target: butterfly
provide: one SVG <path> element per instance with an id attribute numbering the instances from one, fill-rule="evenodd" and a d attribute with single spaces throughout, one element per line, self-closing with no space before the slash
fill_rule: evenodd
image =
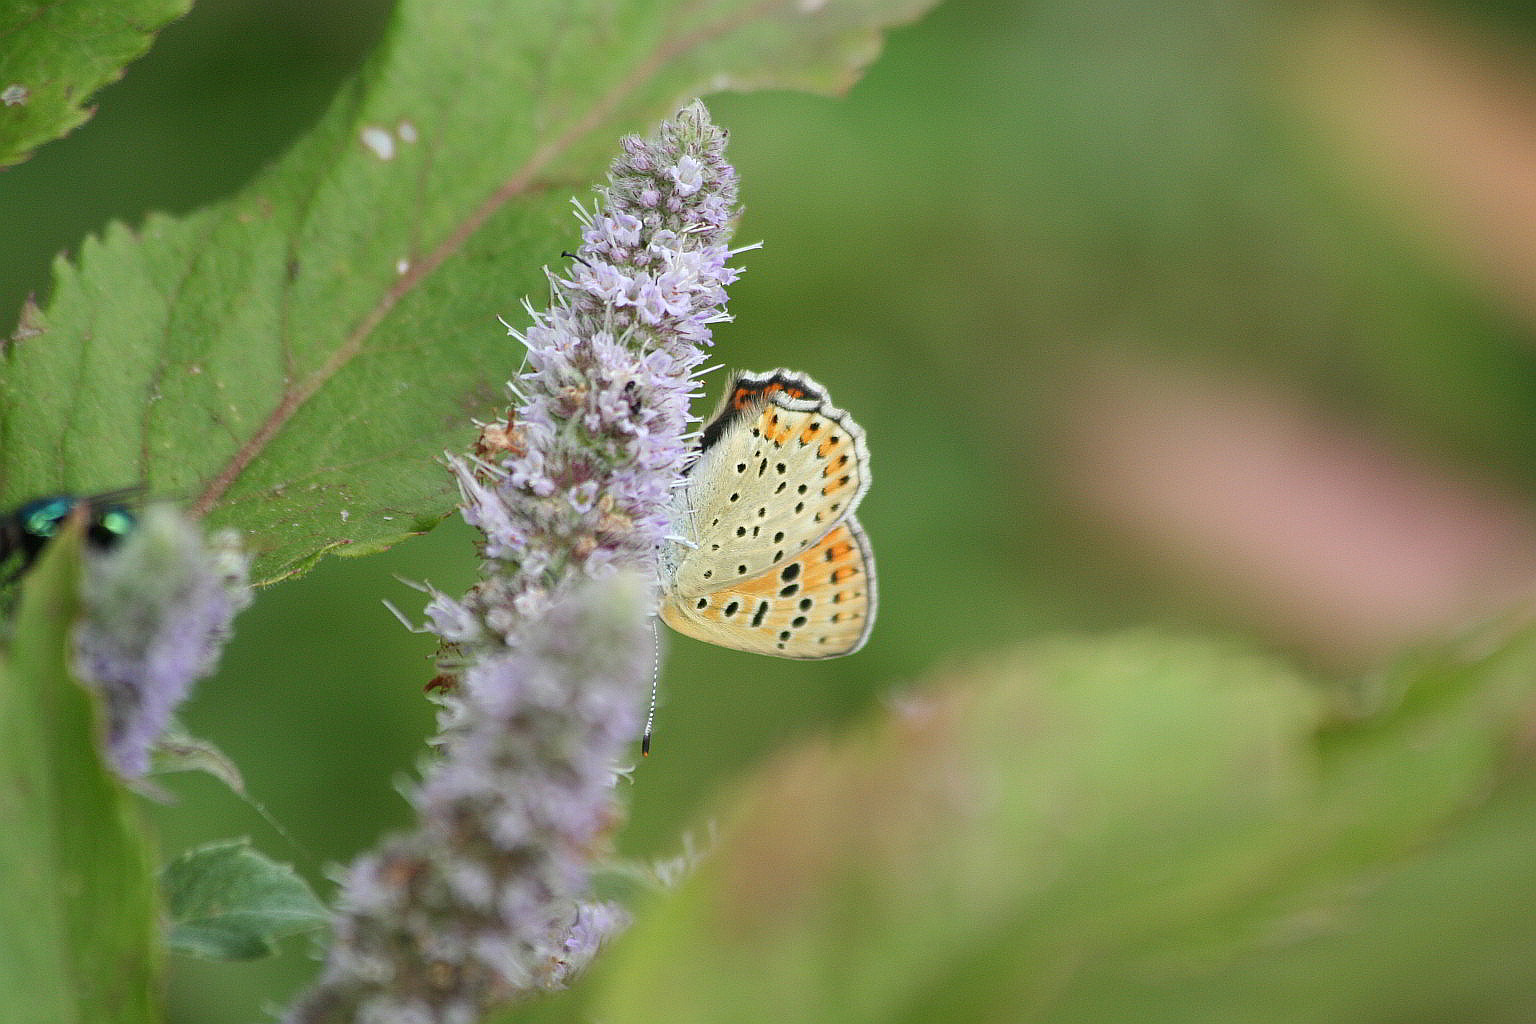
<path id="1" fill-rule="evenodd" d="M 740 374 L 732 381 L 720 409 L 701 432 L 698 450 L 674 502 L 675 538 L 661 551 L 661 617 L 674 630 L 703 641 L 738 650 L 795 659 L 823 659 L 850 654 L 862 648 L 870 633 L 876 613 L 875 567 L 869 542 L 854 513 L 870 483 L 869 455 L 863 431 L 846 412 L 830 404 L 824 388 L 808 377 L 782 368 L 761 374 Z"/>

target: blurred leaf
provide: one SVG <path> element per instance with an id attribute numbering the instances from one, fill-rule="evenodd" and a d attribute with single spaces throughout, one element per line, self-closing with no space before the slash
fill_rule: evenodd
<path id="1" fill-rule="evenodd" d="M 1320 946 L 1341 958 L 1382 956 L 1376 917 L 1427 923 L 1442 906 L 1439 893 L 1392 885 L 1398 872 L 1419 870 L 1448 851 L 1499 791 L 1536 692 L 1536 633 L 1468 659 L 1449 655 L 1404 666 L 1390 679 L 1391 710 L 1341 725 L 1317 690 L 1271 662 L 1226 647 L 1145 636 L 1044 646 L 897 702 L 888 720 L 836 743 L 823 742 L 769 765 L 733 805 L 720 849 L 678 893 L 645 909 L 592 979 L 590 1016 L 619 1024 L 631 1020 L 846 1021 L 1186 1020 L 1184 991 L 1202 996 L 1211 1021 L 1337 1021 L 1340 1006 L 1384 1001 L 1445 1007 L 1471 976 L 1448 962 L 1433 972 L 1379 971 L 1381 990 L 1361 995 L 1356 972 L 1333 968 L 1334 989 L 1296 998 L 1255 998 L 1283 976 L 1306 988 L 1298 963 L 1317 965 Z M 1510 882 L 1536 867 L 1536 817 L 1498 838 L 1505 870 L 1486 879 L 1457 877 L 1461 891 L 1484 889 L 1476 906 L 1503 909 Z M 1459 951 L 1475 973 L 1482 956 L 1510 969 L 1506 948 L 1532 949 L 1536 920 L 1506 912 L 1500 929 L 1459 921 L 1466 943 Z M 1503 984 L 1526 1017 L 1536 1012 L 1536 967 L 1527 956 Z M 1432 931 L 1397 937 L 1401 965 L 1437 948 Z M 1519 777 L 1529 806 L 1534 788 L 1527 750 Z M 1386 907 L 1375 894 L 1390 891 L 1402 902 Z"/>
<path id="2" fill-rule="evenodd" d="M 269 581 L 303 569 L 327 550 L 373 551 L 434 525 L 453 504 L 448 475 L 432 461 L 446 448 L 463 448 L 473 435 L 472 416 L 494 416 L 523 354 L 494 319 L 548 293 L 542 269 L 579 236 L 568 202 L 610 162 L 625 131 L 649 130 L 695 92 L 731 87 L 845 88 L 879 49 L 879 27 L 913 17 L 932 0 L 844 0 L 820 4 L 735 0 L 708 6 L 652 2 L 434 3 L 404 0 L 380 50 L 306 139 L 232 201 L 180 220 L 152 215 L 139 232 L 115 225 L 84 244 L 77 264 L 57 263 L 55 293 L 47 311 L 30 307 L 6 356 L 0 418 L 0 489 L 8 496 L 144 482 L 152 492 L 185 496 L 219 523 L 243 526 L 259 551 L 255 577 Z"/>
<path id="3" fill-rule="evenodd" d="M 291 867 L 273 861 L 251 848 L 246 838 L 214 843 L 186 852 L 164 868 L 161 881 L 172 920 L 170 947 L 180 953 L 212 960 L 249 960 L 273 954 L 280 938 L 325 926 L 329 918 L 323 905 Z"/>
<path id="4" fill-rule="evenodd" d="M 24 160 L 39 146 L 72 130 L 94 113 L 82 104 L 102 86 L 121 78 L 124 66 L 146 51 L 159 30 L 191 8 L 191 0 L 23 0 L 0 0 L 0 168 Z"/>
<path id="5" fill-rule="evenodd" d="M 93 696 L 70 675 L 71 627 L 78 613 L 79 531 L 71 529 L 53 542 L 25 579 L 10 644 L 0 655 L 0 822 L 0 975 L 0 1021 L 131 1022 L 157 1020 L 162 981 L 152 857 L 130 793 L 104 766 L 97 739 L 100 726 Z"/>
<path id="6" fill-rule="evenodd" d="M 156 742 L 151 751 L 152 771 L 157 774 L 190 771 L 202 772 L 215 778 L 237 795 L 248 799 L 243 777 L 237 764 L 212 742 L 190 735 L 179 722 L 174 721 Z"/>

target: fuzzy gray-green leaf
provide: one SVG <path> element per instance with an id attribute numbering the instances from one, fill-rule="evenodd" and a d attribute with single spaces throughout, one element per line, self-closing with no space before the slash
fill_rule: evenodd
<path id="1" fill-rule="evenodd" d="M 1530 747 L 1532 707 L 1536 707 L 1536 630 L 1509 639 L 1417 658 L 1387 675 L 1390 698 L 1369 714 L 1337 719 L 1324 692 L 1278 664 L 1218 645 L 1143 636 L 1042 645 L 904 699 L 877 726 L 779 758 L 731 803 L 721 843 L 678 891 L 653 900 L 594 970 L 579 1019 L 864 1024 L 931 1020 L 1295 1024 L 1434 1019 L 1529 1020 L 1536 1011 L 1536 923 L 1528 909 L 1536 851 L 1536 779 Z"/>
<path id="2" fill-rule="evenodd" d="M 190 850 L 165 867 L 161 879 L 172 921 L 170 945 L 176 952 L 213 960 L 248 960 L 272 954 L 279 939 L 323 926 L 328 919 L 325 910 L 306 883 L 290 867 L 273 861 L 251 848 L 247 840 L 228 840 Z"/>

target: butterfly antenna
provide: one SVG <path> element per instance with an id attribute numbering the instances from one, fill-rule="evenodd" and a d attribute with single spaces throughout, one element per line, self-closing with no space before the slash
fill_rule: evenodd
<path id="1" fill-rule="evenodd" d="M 659 625 L 653 623 L 653 648 L 654 652 L 652 685 L 647 716 L 642 739 L 641 752 L 643 757 L 649 754 L 653 729 L 654 718 L 657 702 L 657 693 L 659 681 L 660 653 Z"/>

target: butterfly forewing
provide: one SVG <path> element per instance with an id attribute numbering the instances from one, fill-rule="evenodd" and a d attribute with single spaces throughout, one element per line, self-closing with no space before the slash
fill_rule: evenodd
<path id="1" fill-rule="evenodd" d="M 824 399 L 798 398 L 779 392 L 759 398 L 740 414 L 742 421 L 721 433 L 690 471 L 682 526 L 698 547 L 682 555 L 675 569 L 674 588 L 683 594 L 696 594 L 748 580 L 807 550 L 854 510 L 868 484 L 867 455 L 862 432 L 847 414 L 826 404 Z"/>
<path id="2" fill-rule="evenodd" d="M 867 638 L 874 616 L 876 601 L 872 553 L 857 519 L 849 516 L 808 549 L 784 561 L 774 571 L 694 596 L 670 592 L 662 602 L 662 618 L 674 629 L 697 639 L 734 649 L 789 658 L 810 659 L 835 657 L 857 651 Z"/>

